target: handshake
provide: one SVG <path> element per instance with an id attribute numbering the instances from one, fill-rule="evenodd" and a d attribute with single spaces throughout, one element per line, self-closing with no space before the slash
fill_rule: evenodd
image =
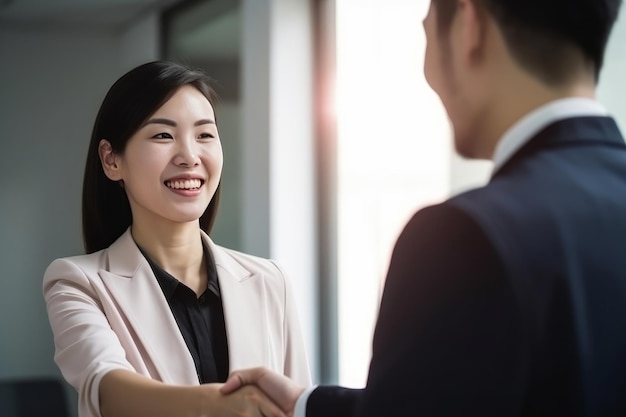
<path id="1" fill-rule="evenodd" d="M 296 402 L 305 389 L 287 377 L 273 372 L 262 367 L 235 371 L 231 373 L 228 379 L 219 389 L 221 394 L 227 396 L 238 394 L 239 399 L 235 408 L 241 411 L 245 411 L 245 415 L 256 415 L 266 417 L 293 417 Z M 235 410 L 231 409 L 226 415 Z"/>

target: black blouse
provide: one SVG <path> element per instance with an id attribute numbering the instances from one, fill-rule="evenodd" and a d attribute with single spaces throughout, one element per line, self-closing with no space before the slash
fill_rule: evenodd
<path id="1" fill-rule="evenodd" d="M 208 282 L 207 288 L 198 298 L 195 292 L 160 267 L 142 251 L 149 263 L 157 279 L 194 361 L 198 377 L 200 383 L 224 382 L 228 378 L 229 366 L 228 347 L 221 296 L 215 263 L 209 249 L 204 246 L 204 253 L 206 261 Z"/>

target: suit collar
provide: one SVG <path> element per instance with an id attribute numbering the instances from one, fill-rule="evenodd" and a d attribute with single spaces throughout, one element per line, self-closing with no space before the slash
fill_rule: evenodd
<path id="1" fill-rule="evenodd" d="M 179 285 L 184 285 L 176 278 L 162 268 L 155 262 L 139 247 L 142 254 L 145 257 L 154 273 L 158 282 L 162 289 L 169 303 L 170 302 L 175 293 Z M 203 240 L 203 254 L 205 257 L 208 283 L 207 284 L 207 289 L 212 292 L 215 296 L 220 297 L 220 292 L 215 263 L 214 258 L 211 251 L 208 247 L 208 243 Z"/>
<path id="2" fill-rule="evenodd" d="M 261 364 L 271 365 L 271 351 L 278 349 L 266 335 L 266 330 L 270 325 L 267 321 L 268 317 L 267 312 L 271 310 L 265 287 L 264 276 L 243 266 L 237 259 L 240 254 L 223 248 L 214 244 L 210 238 L 203 231 L 202 235 L 212 252 L 216 266 L 222 295 L 224 316 L 228 343 L 229 359 L 229 370 L 257 367 Z"/>
<path id="3" fill-rule="evenodd" d="M 129 227 L 108 249 L 109 255 L 109 271 L 114 274 L 124 277 L 130 278 L 134 276 L 138 269 L 149 265 L 134 240 Z M 245 268 L 238 262 L 225 250 L 221 247 L 215 244 L 211 239 L 204 231 L 200 231 L 204 243 L 210 250 L 213 255 L 215 264 L 219 274 L 220 270 L 227 272 L 226 276 L 230 279 L 243 280 L 251 276 L 252 272 Z"/>
<path id="4" fill-rule="evenodd" d="M 205 244 L 210 250 L 213 256 L 217 271 L 218 271 L 218 276 L 222 277 L 221 271 L 227 273 L 223 276 L 229 279 L 234 279 L 238 281 L 242 281 L 250 277 L 253 273 L 238 262 L 223 248 L 215 244 L 205 232 L 201 230 L 201 234 Z"/>
<path id="5" fill-rule="evenodd" d="M 592 99 L 579 97 L 570 97 L 549 102 L 535 109 L 524 116 L 511 126 L 503 135 L 499 141 L 494 152 L 493 159 L 493 172 L 495 172 L 512 157 L 515 153 L 544 128 L 557 121 L 575 117 L 586 117 L 590 116 L 603 117 L 609 116 L 606 110 L 598 101 Z"/>
<path id="6" fill-rule="evenodd" d="M 135 337 L 135 343 L 140 351 L 144 351 L 158 374 L 154 376 L 164 382 L 174 383 L 197 384 L 198 380 L 194 363 L 161 289 L 148 263 L 133 240 L 129 229 L 108 249 L 108 268 L 99 271 L 99 275 L 131 328 Z"/>
<path id="7" fill-rule="evenodd" d="M 108 249 L 108 271 L 121 277 L 132 278 L 140 267 L 148 266 L 147 262 L 135 242 L 133 238 L 129 227 Z"/>
<path id="8" fill-rule="evenodd" d="M 108 248 L 108 267 L 99 271 L 100 276 L 136 334 L 138 344 L 147 352 L 162 381 L 173 383 L 198 384 L 194 363 L 171 312 L 168 304 L 150 266 L 135 243 L 129 229 Z M 230 362 L 230 369 L 245 368 L 268 363 L 270 349 L 276 348 L 270 346 L 265 331 L 268 326 L 266 312 L 268 308 L 263 277 L 238 262 L 236 252 L 228 251 L 212 242 L 208 235 L 202 232 L 202 237 L 214 256 L 222 296 Z"/>
<path id="9" fill-rule="evenodd" d="M 507 171 L 517 163 L 531 155 L 544 150 L 576 146 L 603 146 L 613 147 L 617 149 L 626 150 L 626 143 L 614 119 L 610 117 L 600 116 L 588 116 L 584 117 L 574 117 L 556 121 L 544 127 L 526 142 L 505 162 L 494 172 L 493 177 L 501 175 Z"/>

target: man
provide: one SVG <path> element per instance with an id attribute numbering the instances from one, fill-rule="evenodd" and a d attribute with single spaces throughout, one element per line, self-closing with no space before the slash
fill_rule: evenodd
<path id="1" fill-rule="evenodd" d="M 594 97 L 605 46 L 622 1 L 618 0 L 433 0 L 424 23 L 428 43 L 424 68 L 428 82 L 439 95 L 453 124 L 456 148 L 465 157 L 494 159 L 494 172 L 489 184 L 418 212 L 399 237 L 390 264 L 373 343 L 373 352 L 366 389 L 360 390 L 321 386 L 306 392 L 287 379 L 262 369 L 235 372 L 222 390 L 228 393 L 243 384 L 257 384 L 286 411 L 298 416 L 360 416 L 626 416 L 626 144 L 615 123 Z"/>

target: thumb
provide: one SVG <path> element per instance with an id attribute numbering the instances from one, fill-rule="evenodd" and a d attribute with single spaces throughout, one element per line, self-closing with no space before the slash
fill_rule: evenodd
<path id="1" fill-rule="evenodd" d="M 253 368 L 251 369 L 241 370 L 232 372 L 227 380 L 224 384 L 220 389 L 220 392 L 225 395 L 233 392 L 245 385 L 249 385 L 256 384 L 259 380 L 265 373 L 264 368 Z"/>
<path id="2" fill-rule="evenodd" d="M 226 395 L 231 393 L 235 391 L 244 385 L 242 380 L 236 373 L 232 373 L 229 377 L 225 383 L 221 386 L 219 390 L 222 394 Z"/>

